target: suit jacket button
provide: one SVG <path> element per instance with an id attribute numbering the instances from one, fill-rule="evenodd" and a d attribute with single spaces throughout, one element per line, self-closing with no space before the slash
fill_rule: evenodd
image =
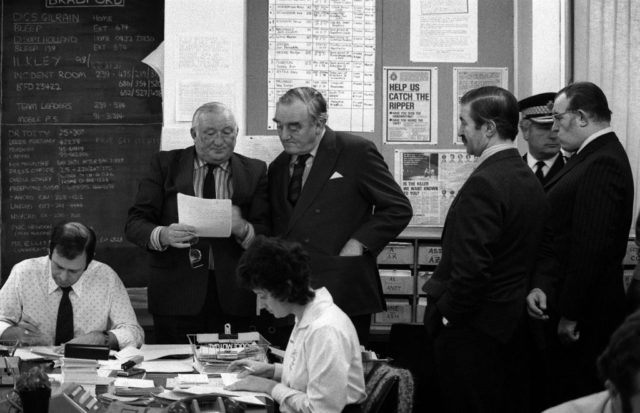
<path id="1" fill-rule="evenodd" d="M 320 209 L 315 209 L 315 213 L 318 214 L 320 213 Z"/>
<path id="2" fill-rule="evenodd" d="M 304 241 L 304 243 L 309 243 L 310 239 L 309 238 L 305 238 Z"/>

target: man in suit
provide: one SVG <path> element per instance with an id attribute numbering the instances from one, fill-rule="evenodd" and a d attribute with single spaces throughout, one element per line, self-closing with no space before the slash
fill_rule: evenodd
<path id="1" fill-rule="evenodd" d="M 150 173 L 140 183 L 134 206 L 130 209 L 125 231 L 128 239 L 149 252 L 149 309 L 153 316 L 156 339 L 159 343 L 172 343 L 185 342 L 187 333 L 220 332 L 225 323 L 231 323 L 233 331 L 245 331 L 251 324 L 251 317 L 255 312 L 255 295 L 250 291 L 242 289 L 236 284 L 235 269 L 238 259 L 254 238 L 255 234 L 268 232 L 269 220 L 266 167 L 264 162 L 233 153 L 238 129 L 233 113 L 221 103 L 206 103 L 195 111 L 191 132 L 195 145 L 184 149 L 159 152 L 152 157 Z M 198 239 L 195 228 L 178 222 L 177 193 L 206 198 L 232 199 L 231 237 Z"/>
<path id="2" fill-rule="evenodd" d="M 559 320 L 557 327 L 558 344 L 555 359 L 557 370 L 550 378 L 558 392 L 551 402 L 558 402 L 582 396 L 602 389 L 595 367 L 596 358 L 604 349 L 611 334 L 624 318 L 625 310 L 622 261 L 626 251 L 631 221 L 634 190 L 631 168 L 624 149 L 610 126 L 611 115 L 606 97 L 599 87 L 589 82 L 577 82 L 566 87 L 557 93 L 553 106 L 553 129 L 557 134 L 563 149 L 575 153 L 560 172 L 549 181 L 545 187 L 553 213 L 550 221 L 555 234 L 553 248 L 558 259 L 560 270 L 557 277 L 535 276 L 532 290 L 527 298 L 529 312 L 532 316 L 543 319 Z"/>
<path id="3" fill-rule="evenodd" d="M 275 234 L 301 243 L 310 254 L 314 288 L 327 287 L 339 307 L 352 319 L 362 344 L 367 344 L 371 314 L 385 310 L 376 258 L 386 244 L 393 239 L 406 227 L 413 214 L 410 203 L 390 173 L 381 155 L 370 140 L 346 133 L 335 132 L 326 125 L 328 115 L 326 101 L 318 91 L 309 87 L 298 87 L 288 91 L 279 99 L 274 119 L 284 150 L 269 166 L 269 197 L 272 213 L 272 227 Z"/>
<path id="4" fill-rule="evenodd" d="M 522 100 L 518 103 L 522 118 L 520 122 L 520 128 L 528 146 L 528 153 L 522 156 L 543 186 L 564 166 L 564 157 L 562 156 L 560 144 L 557 137 L 557 133 L 551 129 L 553 118 L 551 114 L 551 107 L 556 93 L 541 93 Z"/>
<path id="5" fill-rule="evenodd" d="M 529 284 L 544 237 L 543 225 L 550 211 L 542 187 L 529 167 L 523 162 L 514 144 L 519 120 L 517 101 L 511 93 L 499 87 L 488 86 L 468 91 L 461 99 L 459 134 L 469 154 L 479 157 L 478 165 L 461 188 L 449 209 L 442 234 L 442 257 L 433 275 L 422 289 L 428 294 L 424 322 L 433 347 L 436 377 L 441 389 L 442 409 L 449 412 L 506 412 L 523 411 L 522 389 L 518 387 L 523 384 L 521 361 L 526 296 Z"/>

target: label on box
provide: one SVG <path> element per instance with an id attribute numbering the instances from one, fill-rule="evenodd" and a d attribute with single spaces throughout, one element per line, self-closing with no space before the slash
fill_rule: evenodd
<path id="1" fill-rule="evenodd" d="M 374 322 L 380 324 L 407 323 L 411 321 L 411 306 L 408 300 L 402 299 L 386 299 L 387 308 L 387 312 L 376 313 L 374 316 Z"/>
<path id="2" fill-rule="evenodd" d="M 425 265 L 436 265 L 439 263 L 442 256 L 442 247 L 435 245 L 423 245 L 419 247 L 418 254 L 418 264 Z"/>
<path id="3" fill-rule="evenodd" d="M 384 294 L 413 294 L 413 279 L 409 270 L 380 270 L 380 276 L 382 288 Z"/>

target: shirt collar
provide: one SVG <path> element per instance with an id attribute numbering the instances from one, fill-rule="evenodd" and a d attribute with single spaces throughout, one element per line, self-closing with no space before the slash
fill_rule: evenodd
<path id="1" fill-rule="evenodd" d="M 584 146 L 585 147 L 596 139 L 608 133 L 613 132 L 613 128 L 611 127 L 607 127 L 605 128 L 600 130 L 596 132 L 591 135 L 584 141 L 583 142 L 579 148 L 576 153 L 578 153 L 583 150 Z"/>
<path id="2" fill-rule="evenodd" d="M 508 142 L 496 144 L 484 150 L 478 159 L 478 165 L 482 164 L 486 159 L 495 154 L 501 151 L 512 149 L 516 147 L 514 141 L 510 141 Z"/>
<path id="3" fill-rule="evenodd" d="M 545 165 L 550 168 L 555 162 L 560 154 L 560 152 L 557 153 L 557 154 L 550 158 L 545 160 L 541 160 L 545 163 Z M 536 164 L 539 160 L 535 158 L 529 153 L 527 155 L 527 162 L 530 168 L 534 168 Z"/>
<path id="4" fill-rule="evenodd" d="M 194 168 L 196 169 L 200 169 L 206 167 L 208 164 L 198 156 L 196 155 L 194 159 Z M 230 164 L 230 160 L 228 160 L 217 166 L 223 170 L 223 171 L 228 172 L 228 169 Z"/>
<path id="5" fill-rule="evenodd" d="M 51 294 L 60 288 L 55 282 L 51 274 L 51 261 L 52 260 L 48 259 L 45 271 L 45 275 L 47 279 L 47 293 Z M 71 286 L 73 291 L 80 297 L 83 293 L 85 281 L 85 275 L 92 263 L 90 263 L 86 270 L 85 270 L 76 283 Z"/>
<path id="6" fill-rule="evenodd" d="M 327 307 L 333 305 L 333 298 L 325 287 L 315 290 L 315 296 L 313 300 L 309 302 L 305 308 L 302 316 L 300 320 L 298 320 L 298 328 L 305 328 L 322 314 Z"/>

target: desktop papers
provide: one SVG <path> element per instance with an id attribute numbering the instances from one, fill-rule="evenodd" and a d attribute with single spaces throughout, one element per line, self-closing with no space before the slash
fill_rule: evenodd
<path id="1" fill-rule="evenodd" d="M 204 199 L 179 193 L 177 196 L 179 223 L 191 225 L 196 228 L 196 234 L 200 237 L 219 237 L 224 238 L 229 237 L 231 233 L 232 213 L 232 204 L 230 199 Z"/>

